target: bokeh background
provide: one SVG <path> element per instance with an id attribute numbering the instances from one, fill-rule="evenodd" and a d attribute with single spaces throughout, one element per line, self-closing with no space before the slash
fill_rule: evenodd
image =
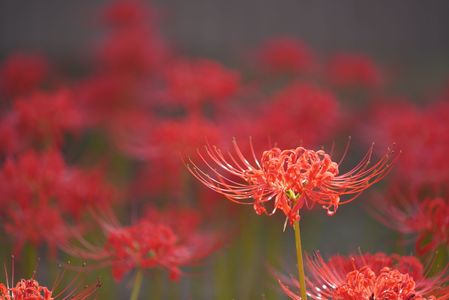
<path id="1" fill-rule="evenodd" d="M 384 92 L 406 97 L 412 102 L 425 102 L 447 84 L 449 76 L 449 3 L 445 1 L 368 1 L 346 0 L 342 1 L 254 0 L 243 1 L 201 0 L 189 2 L 179 0 L 151 1 L 157 12 L 157 25 L 162 34 L 177 51 L 188 57 L 204 57 L 217 60 L 231 68 L 242 69 L 242 77 L 254 76 L 243 64 L 251 58 L 252 52 L 265 40 L 277 37 L 288 37 L 300 39 L 310 47 L 315 55 L 323 60 L 335 53 L 362 53 L 369 56 L 384 69 L 389 81 L 394 83 L 385 88 Z M 280 214 L 272 217 L 258 217 L 250 207 L 239 207 L 222 199 L 225 206 L 237 211 L 226 216 L 221 222 L 232 234 L 223 246 L 198 266 L 190 270 L 177 282 L 171 282 L 163 271 L 151 271 L 146 274 L 141 299 L 287 299 L 279 290 L 272 270 L 294 273 L 295 258 L 293 233 L 290 228 L 283 232 L 283 218 Z M 56 1 L 0 0 L 0 62 L 16 51 L 41 53 L 65 78 L 82 78 L 91 68 L 93 51 L 107 31 L 99 20 L 100 10 L 112 1 Z M 306 252 L 320 250 L 324 255 L 353 253 L 359 250 L 411 253 L 413 249 L 398 242 L 399 235 L 373 219 L 368 212 L 366 204 L 383 194 L 381 184 L 364 193 L 353 204 L 341 207 L 335 216 L 329 217 L 321 210 L 302 213 L 303 244 Z M 101 278 L 103 286 L 98 292 L 98 299 L 126 299 L 129 294 L 131 275 L 117 283 L 111 278 L 108 271 L 92 270 L 88 276 Z M 349 134 L 354 138 L 345 165 L 349 169 L 367 150 L 369 145 L 354 128 L 320 142 L 328 148 L 334 141 L 342 150 Z M 139 163 L 117 154 L 116 161 L 110 161 L 109 171 L 131 174 Z M 362 106 L 366 104 L 359 94 L 338 93 L 337 97 L 347 105 Z M 53 260 L 42 258 L 39 275 L 48 278 Z M 87 141 L 99 153 L 108 149 L 108 143 L 102 140 L 93 143 L 88 137 Z M 81 153 L 86 146 L 70 141 L 75 150 L 65 150 L 68 156 Z M 138 208 L 131 206 L 123 213 L 122 218 L 128 221 Z M 9 246 L 3 247 L 2 254 L 7 256 Z M 45 256 L 45 250 L 39 249 L 37 256 Z M 23 270 L 33 269 L 28 264 Z M 357 115 L 357 109 L 348 113 Z M 231 132 L 229 137 L 241 134 Z M 371 141 L 376 137 L 364 137 Z M 358 117 L 349 115 L 348 119 Z"/>

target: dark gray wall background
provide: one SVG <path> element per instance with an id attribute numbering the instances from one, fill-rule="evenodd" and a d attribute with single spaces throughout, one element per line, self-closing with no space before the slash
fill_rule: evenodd
<path id="1" fill-rule="evenodd" d="M 395 0 L 246 0 L 156 0 L 155 5 L 162 10 L 162 29 L 179 47 L 183 53 L 208 56 L 227 60 L 242 54 L 244 49 L 249 49 L 265 38 L 280 35 L 292 35 L 303 39 L 318 53 L 324 55 L 338 51 L 363 52 L 372 55 L 379 61 L 400 70 L 409 77 L 407 85 L 413 88 L 420 85 L 426 86 L 443 83 L 449 76 L 449 1 Z M 100 6 L 111 1 L 101 0 L 0 0 L 0 59 L 15 50 L 37 49 L 59 62 L 76 63 L 85 61 L 101 33 L 97 14 Z"/>
<path id="2" fill-rule="evenodd" d="M 384 0 L 363 1 L 359 0 L 343 0 L 339 1 L 323 0 L 308 1 L 304 0 L 201 0 L 194 1 L 177 0 L 158 0 L 157 6 L 164 9 L 165 17 L 164 27 L 170 35 L 188 48 L 198 51 L 207 51 L 221 54 L 232 47 L 251 45 L 266 37 L 281 34 L 291 34 L 302 38 L 321 51 L 344 49 L 370 52 L 381 56 L 401 58 L 417 58 L 425 56 L 447 57 L 449 50 L 449 2 L 413 0 L 402 1 Z M 18 48 L 37 48 L 59 56 L 75 56 L 86 53 L 86 44 L 95 37 L 96 30 L 92 30 L 95 22 L 95 9 L 108 1 L 92 0 L 0 0 L 0 52 L 4 54 Z"/>

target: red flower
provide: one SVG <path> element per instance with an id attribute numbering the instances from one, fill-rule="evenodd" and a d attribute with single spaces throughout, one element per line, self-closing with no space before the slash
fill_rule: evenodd
<path id="1" fill-rule="evenodd" d="M 413 234 L 416 238 L 415 248 L 418 254 L 423 255 L 435 250 L 440 246 L 449 246 L 449 203 L 446 199 L 439 197 L 420 200 L 413 196 L 406 199 L 399 196 L 382 200 L 378 199 L 374 207 L 375 211 L 374 216 L 384 224 L 404 234 Z"/>
<path id="2" fill-rule="evenodd" d="M 35 91 L 44 80 L 48 72 L 48 67 L 46 59 L 38 55 L 17 53 L 8 57 L 0 69 L 0 93 L 7 97 L 13 98 L 19 96 L 23 96 L 31 92 Z"/>
<path id="3" fill-rule="evenodd" d="M 162 62 L 166 60 L 168 53 L 167 47 L 162 39 L 142 28 L 134 28 L 121 31 L 116 33 L 104 41 L 98 52 L 100 65 L 108 72 L 123 74 L 142 75 L 151 74 L 157 71 Z"/>
<path id="4" fill-rule="evenodd" d="M 58 244 L 72 235 L 72 231 L 79 227 L 79 218 L 89 205 L 103 206 L 112 202 L 114 193 L 114 189 L 106 184 L 99 175 L 67 167 L 62 157 L 57 151 L 49 151 L 42 154 L 38 154 L 32 151 L 27 151 L 16 159 L 7 159 L 4 165 L 0 170 L 0 204 L 2 208 L 0 215 L 1 224 L 14 242 L 16 252 L 19 252 L 25 243 L 29 242 L 36 246 L 46 242 L 49 246 L 51 251 L 55 250 Z"/>
<path id="5" fill-rule="evenodd" d="M 156 14 L 153 8 L 142 1 L 116 1 L 105 8 L 104 15 L 105 21 L 111 31 L 100 45 L 98 53 L 98 59 L 101 64 L 100 67 L 104 68 L 107 73 L 111 73 L 129 74 L 135 76 L 154 74 L 163 63 L 168 55 L 168 48 L 165 42 L 161 37 L 157 29 L 155 19 Z"/>
<path id="6" fill-rule="evenodd" d="M 57 291 L 63 279 L 65 270 L 62 270 L 55 280 L 54 286 L 50 289 L 48 287 L 40 285 L 40 283 L 33 277 L 29 279 L 20 279 L 14 286 L 14 266 L 13 266 L 11 282 L 9 280 L 5 265 L 6 285 L 0 283 L 0 300 L 50 300 L 63 299 L 84 300 L 92 296 L 101 285 L 98 281 L 96 285 L 86 286 L 82 289 L 72 286 L 76 284 L 79 274 L 75 278 L 71 280 L 69 284 L 59 291 Z"/>
<path id="7" fill-rule="evenodd" d="M 256 53 L 257 60 L 260 67 L 271 73 L 298 73 L 306 71 L 310 71 L 313 65 L 313 56 L 310 49 L 302 41 L 287 37 L 283 38 L 272 39 L 265 42 Z"/>
<path id="8" fill-rule="evenodd" d="M 194 153 L 197 147 L 203 144 L 207 140 L 215 143 L 219 141 L 221 135 L 220 130 L 215 124 L 203 118 L 189 117 L 188 118 L 176 120 L 166 120 L 154 123 L 152 127 L 142 124 L 141 128 L 135 127 L 131 131 L 124 132 L 118 137 L 117 146 L 121 148 L 125 153 L 135 158 L 142 159 L 148 162 L 139 173 L 137 179 L 134 183 L 133 190 L 138 193 L 153 194 L 165 193 L 170 192 L 172 196 L 182 197 L 182 174 L 185 170 L 180 158 L 180 153 Z M 147 178 L 151 178 L 150 182 Z"/>
<path id="9" fill-rule="evenodd" d="M 444 103 L 436 103 L 424 108 L 409 103 L 401 102 L 395 103 L 385 103 L 379 104 L 370 109 L 370 120 L 362 133 L 364 136 L 368 136 L 386 145 L 390 144 L 394 142 L 403 150 L 403 154 L 397 165 L 398 170 L 397 175 L 399 182 L 403 182 L 404 178 L 403 174 L 407 174 L 407 185 L 438 184 L 444 183 L 449 177 L 449 161 L 446 156 L 449 150 L 449 126 L 448 117 L 449 106 Z"/>
<path id="10" fill-rule="evenodd" d="M 1 120 L 0 127 L 0 137 L 5 137 L 7 141 L 3 146 L 5 151 L 15 153 L 29 146 L 35 145 L 44 146 L 56 146 L 61 144 L 65 133 L 78 133 L 83 126 L 84 119 L 80 109 L 76 106 L 71 94 L 66 89 L 49 94 L 43 93 L 35 93 L 26 98 L 16 100 L 12 111 Z"/>
<path id="11" fill-rule="evenodd" d="M 347 88 L 356 87 L 371 89 L 380 87 L 382 83 L 381 71 L 376 65 L 371 58 L 361 55 L 340 54 L 333 57 L 328 66 L 328 76 L 331 83 L 339 87 Z"/>
<path id="12" fill-rule="evenodd" d="M 273 97 L 273 102 L 267 105 L 265 113 L 261 114 L 260 123 L 264 137 L 276 138 L 276 142 L 287 147 L 293 147 L 292 143 L 300 140 L 309 145 L 316 145 L 330 136 L 337 131 L 340 114 L 339 107 L 336 97 L 328 90 L 321 89 L 311 84 L 303 83 L 298 81 L 290 84 L 276 93 Z M 271 125 L 276 123 L 276 127 Z"/>
<path id="13" fill-rule="evenodd" d="M 414 257 L 403 257 L 396 255 L 389 256 L 382 253 L 372 255 L 368 254 L 347 257 L 337 256 L 333 257 L 326 262 L 319 254 L 312 258 L 308 257 L 308 266 L 310 275 L 307 280 L 308 286 L 308 296 L 313 299 L 369 300 L 377 299 L 388 300 L 428 300 L 449 299 L 449 288 L 443 286 L 448 279 L 444 272 L 429 278 L 422 264 Z M 297 295 L 279 279 L 283 291 L 292 299 L 301 300 L 300 296 Z M 300 286 L 293 278 L 285 279 L 296 287 Z"/>
<path id="14" fill-rule="evenodd" d="M 171 280 L 177 280 L 181 274 L 180 267 L 191 264 L 206 256 L 218 246 L 218 239 L 214 234 L 202 233 L 198 232 L 197 225 L 183 219 L 171 220 L 157 218 L 153 220 L 145 218 L 130 226 L 122 226 L 111 215 L 108 220 L 98 218 L 106 238 L 105 246 L 100 246 L 92 244 L 80 237 L 81 247 L 65 245 L 65 250 L 72 255 L 98 261 L 99 266 L 112 265 L 112 272 L 115 280 L 121 280 L 124 275 L 133 269 L 162 268 L 169 270 Z M 179 234 L 177 231 L 180 225 L 189 224 L 190 228 L 181 228 Z"/>
<path id="15" fill-rule="evenodd" d="M 136 26 L 144 24 L 152 17 L 152 8 L 145 6 L 143 2 L 139 1 L 123 1 L 119 0 L 110 5 L 106 7 L 104 11 L 104 15 L 105 21 L 109 24 L 120 28 L 124 28 L 132 26 Z"/>
<path id="16" fill-rule="evenodd" d="M 235 71 L 226 68 L 219 63 L 211 60 L 203 59 L 197 60 L 181 60 L 173 63 L 166 68 L 165 77 L 167 83 L 168 97 L 173 101 L 184 104 L 187 108 L 197 109 L 200 104 L 207 102 L 217 103 L 228 99 L 236 93 L 240 87 L 240 75 Z"/>
<path id="17" fill-rule="evenodd" d="M 136 108 L 142 107 L 138 104 L 141 99 L 137 82 L 131 76 L 120 73 L 103 73 L 91 77 L 84 81 L 79 87 L 77 96 L 88 116 L 87 120 L 98 126 L 98 122 L 102 125 L 111 127 L 116 123 L 115 119 L 123 116 L 127 116 L 128 112 L 142 111 Z"/>
<path id="18" fill-rule="evenodd" d="M 394 157 L 391 150 L 375 164 L 369 167 L 372 154 L 372 147 L 357 166 L 345 174 L 339 174 L 339 163 L 332 161 L 331 156 L 322 150 L 314 151 L 299 147 L 295 149 L 282 150 L 276 147 L 263 152 L 261 159 L 257 159 L 251 144 L 253 163 L 245 158 L 234 139 L 233 143 L 235 155 L 228 152 L 224 153 L 215 146 L 206 146 L 204 151 L 198 151 L 199 158 L 211 169 L 209 173 L 202 170 L 190 158 L 190 163 L 187 167 L 194 176 L 209 188 L 225 196 L 232 201 L 242 204 L 252 204 L 257 214 L 266 214 L 271 215 L 278 209 L 282 210 L 292 224 L 299 219 L 299 211 L 304 205 L 310 209 L 316 204 L 321 205 L 331 216 L 335 213 L 339 205 L 350 202 L 366 189 L 383 178 L 390 170 Z M 266 206 L 267 202 L 274 202 L 272 211 L 267 211 Z M 215 165 L 230 175 L 227 176 L 216 169 Z M 342 200 L 341 196 L 351 196 L 347 199 Z"/>

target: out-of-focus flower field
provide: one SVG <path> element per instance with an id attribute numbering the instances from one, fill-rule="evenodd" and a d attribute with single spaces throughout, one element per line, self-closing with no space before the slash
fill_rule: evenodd
<path id="1" fill-rule="evenodd" d="M 163 11 L 148 2 L 117 0 L 98 8 L 92 28 L 103 32 L 90 46 L 88 62 L 78 69 L 62 67 L 41 52 L 18 49 L 0 59 L 0 256 L 4 271 L 0 272 L 0 300 L 23 299 L 229 299 L 301 299 L 294 231 L 301 226 L 307 292 L 310 299 L 449 300 L 449 81 L 429 84 L 421 96 L 405 92 L 401 72 L 363 52 L 345 51 L 323 54 L 295 36 L 277 35 L 241 51 L 225 62 L 205 55 L 192 55 L 164 33 Z"/>

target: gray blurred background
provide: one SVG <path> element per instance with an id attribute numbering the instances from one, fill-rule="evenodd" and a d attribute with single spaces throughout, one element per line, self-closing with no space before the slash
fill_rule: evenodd
<path id="1" fill-rule="evenodd" d="M 301 38 L 313 48 L 316 53 L 324 55 L 341 51 L 360 52 L 371 55 L 382 65 L 388 65 L 392 73 L 401 78 L 401 91 L 408 91 L 411 97 L 422 98 L 427 92 L 444 84 L 449 76 L 449 2 L 444 0 L 425 1 L 415 0 L 392 1 L 388 0 L 365 1 L 355 0 L 328 1 L 324 0 L 309 1 L 305 0 L 198 0 L 194 1 L 176 0 L 158 0 L 153 2 L 161 11 L 161 25 L 163 31 L 184 53 L 211 57 L 227 61 L 243 57 L 245 51 L 253 48 L 261 41 L 269 37 L 288 35 Z M 21 0 L 0 0 L 0 59 L 15 50 L 37 50 L 48 55 L 60 65 L 83 65 L 101 32 L 98 22 L 98 7 L 109 2 L 104 0 L 43 0 L 39 1 Z"/>
<path id="2" fill-rule="evenodd" d="M 348 0 L 335 1 L 276 0 L 199 0 L 193 1 L 177 0 L 153 1 L 162 11 L 162 28 L 175 42 L 189 52 L 211 56 L 224 57 L 241 49 L 251 47 L 267 37 L 282 35 L 291 35 L 301 38 L 320 54 L 338 51 L 353 51 L 367 53 L 386 61 L 422 67 L 424 61 L 427 66 L 438 67 L 449 62 L 449 1 L 426 1 L 415 0 L 401 1 L 380 0 L 372 1 Z M 100 33 L 96 25 L 96 9 L 108 1 L 100 0 L 44 0 L 40 1 L 20 0 L 0 0 L 0 55 L 4 56 L 14 50 L 38 49 L 56 59 L 78 59 L 89 54 L 91 44 Z"/>

